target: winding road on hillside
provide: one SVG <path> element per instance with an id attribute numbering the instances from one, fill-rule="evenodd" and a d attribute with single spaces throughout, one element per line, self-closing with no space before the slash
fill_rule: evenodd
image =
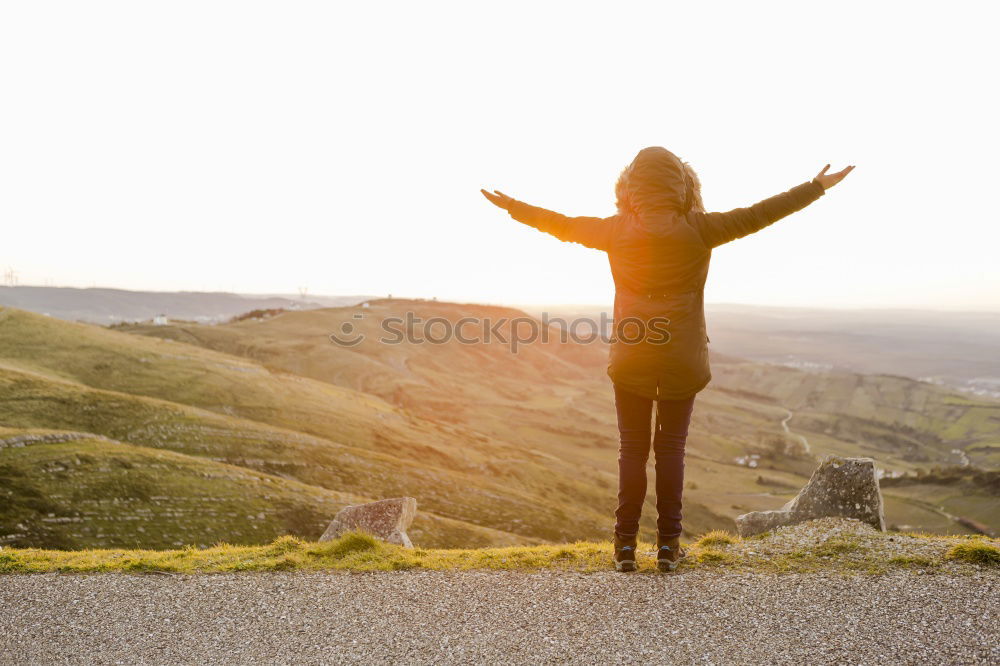
<path id="1" fill-rule="evenodd" d="M 804 447 L 806 455 L 811 455 L 811 448 L 806 438 L 800 434 L 792 433 L 787 423 L 793 418 L 794 414 L 791 409 L 785 408 L 787 414 L 785 418 L 781 421 L 781 425 L 785 433 L 800 440 Z"/>
<path id="2" fill-rule="evenodd" d="M 7 575 L 0 578 L 0 664 L 354 663 L 547 663 L 880 664 L 998 663 L 1000 659 L 1000 575 L 988 570 L 962 575 L 901 572 L 879 576 L 846 576 L 841 573 L 769 574 L 708 570 L 667 575 L 645 574 L 491 571 L 336 573 L 278 573 L 195 575 Z"/>
<path id="3" fill-rule="evenodd" d="M 919 502 L 915 500 L 907 498 L 896 498 L 901 501 L 905 501 L 933 512 L 949 520 L 954 524 L 963 528 L 960 532 L 969 528 L 969 524 L 965 520 L 960 517 L 947 512 L 943 507 L 925 502 Z M 806 437 L 791 431 L 788 424 L 794 415 L 793 411 L 785 407 L 786 415 L 781 421 L 781 425 L 785 433 L 790 436 L 794 437 L 801 441 L 805 449 L 806 455 L 811 455 L 811 448 Z M 973 530 L 977 532 L 984 533 L 980 530 Z M 952 451 L 961 452 L 956 449 Z"/>

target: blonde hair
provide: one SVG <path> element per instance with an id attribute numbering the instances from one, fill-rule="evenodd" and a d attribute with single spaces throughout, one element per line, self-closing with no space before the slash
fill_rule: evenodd
<path id="1" fill-rule="evenodd" d="M 704 212 L 700 180 L 690 164 L 679 159 L 674 154 L 662 147 L 650 147 L 642 150 L 630 164 L 623 169 L 615 185 L 616 205 L 621 214 L 637 214 L 641 211 L 648 212 L 660 212 L 671 210 L 685 214 L 690 211 Z"/>
<path id="2" fill-rule="evenodd" d="M 689 210 L 692 212 L 705 212 L 701 191 L 701 185 L 699 177 L 691 165 L 687 162 L 683 162 L 684 171 L 690 185 L 690 198 L 691 204 Z"/>

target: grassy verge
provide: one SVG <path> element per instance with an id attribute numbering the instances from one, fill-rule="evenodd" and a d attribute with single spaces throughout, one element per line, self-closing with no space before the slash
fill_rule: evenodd
<path id="1" fill-rule="evenodd" d="M 359 571 L 492 569 L 497 570 L 560 570 L 588 572 L 610 570 L 611 543 L 607 542 L 580 542 L 562 545 L 471 549 L 409 549 L 387 544 L 362 533 L 349 533 L 334 541 L 317 543 L 286 536 L 260 547 L 221 544 L 207 549 L 187 548 L 172 550 L 89 550 L 67 551 L 32 549 L 0 549 L 0 573 L 32 573 L 55 572 L 72 573 L 127 572 L 210 573 L 243 571 L 334 570 Z M 688 555 L 679 571 L 713 568 L 740 569 L 779 573 L 825 571 L 884 573 L 894 570 L 926 572 L 1000 569 L 1000 550 L 995 543 L 978 538 L 880 534 L 837 535 L 791 546 L 769 536 L 745 539 L 715 530 L 687 547 Z M 640 571 L 656 571 L 652 544 L 639 543 Z"/>

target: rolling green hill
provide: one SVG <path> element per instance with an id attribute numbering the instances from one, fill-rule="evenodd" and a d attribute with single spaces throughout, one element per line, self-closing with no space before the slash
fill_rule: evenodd
<path id="1" fill-rule="evenodd" d="M 533 516 L 539 525 L 548 525 L 555 508 L 513 488 L 435 463 L 442 462 L 431 458 L 423 463 L 407 461 L 385 454 L 338 444 L 289 430 L 154 399 L 91 388 L 64 381 L 50 381 L 39 375 L 0 369 L 0 415 L 6 425 L 28 428 L 46 427 L 88 432 L 148 447 L 163 448 L 278 475 L 330 489 L 378 497 L 396 496 L 420 489 L 423 508 L 440 507 L 446 514 L 470 521 L 486 520 L 493 525 L 506 520 L 516 526 L 518 517 Z M 581 530 L 588 528 L 579 515 L 567 521 Z M 504 497 L 503 506 L 495 507 L 497 496 Z"/>
<path id="2" fill-rule="evenodd" d="M 363 390 L 430 419 L 445 419 L 521 446 L 541 449 L 561 459 L 583 459 L 614 477 L 615 421 L 610 385 L 603 373 L 608 349 L 602 344 L 561 344 L 554 336 L 547 345 L 524 345 L 513 355 L 505 344 L 380 344 L 408 311 L 423 322 L 446 320 L 454 324 L 464 317 L 491 319 L 525 317 L 521 311 L 483 306 L 382 299 L 365 306 L 283 313 L 279 316 L 215 326 L 132 327 L 132 333 L 185 341 L 259 361 L 271 368 L 300 373 L 331 384 Z M 698 397 L 689 442 L 688 507 L 729 519 L 744 510 L 777 507 L 789 496 L 778 484 L 756 482 L 759 475 L 733 462 L 756 455 L 756 462 L 772 481 L 786 473 L 797 488 L 811 472 L 817 457 L 827 453 L 874 456 L 886 472 L 899 473 L 969 460 L 986 468 L 995 467 L 1000 449 L 1000 403 L 970 397 L 939 386 L 902 377 L 841 372 L 811 372 L 717 355 L 713 357 L 713 384 Z M 962 526 L 942 518 L 938 508 L 914 504 L 911 498 L 893 497 L 886 500 L 904 524 L 929 525 L 938 531 L 965 531 Z M 331 344 L 329 334 L 342 332 L 346 324 L 367 337 L 351 348 Z M 428 331 L 415 324 L 413 338 L 426 337 Z M 702 484 L 708 484 L 714 492 L 701 492 Z M 977 500 L 989 504 L 991 498 L 979 495 Z M 509 326 L 499 330 L 510 338 Z M 724 474 L 722 486 L 714 475 Z M 1000 520 L 989 523 L 1000 530 Z M 465 335 L 479 331 L 474 325 Z"/>
<path id="3" fill-rule="evenodd" d="M 386 322 L 409 311 L 425 322 L 435 319 L 456 322 L 461 318 L 526 317 L 517 310 L 424 301 L 374 300 L 369 308 L 353 307 L 291 312 L 259 321 L 250 320 L 215 326 L 132 327 L 132 332 L 188 342 L 254 360 L 270 367 L 375 395 L 428 418 L 456 422 L 525 446 L 545 436 L 549 447 L 567 443 L 575 453 L 586 438 L 598 448 L 615 435 L 610 385 L 603 373 L 608 349 L 602 344 L 525 344 L 513 355 L 505 344 L 382 344 L 386 329 L 399 328 Z M 747 440 L 748 426 L 764 432 L 785 433 L 780 421 L 794 411 L 787 425 L 799 433 L 815 437 L 818 451 L 875 455 L 887 469 L 910 470 L 922 464 L 953 464 L 961 461 L 954 448 L 987 466 L 995 465 L 993 445 L 1000 444 L 1000 402 L 964 395 L 937 385 L 891 375 L 865 375 L 843 372 L 812 372 L 724 357 L 713 358 L 713 381 L 696 406 L 695 434 Z M 367 337 L 359 345 L 347 348 L 332 344 L 327 337 L 347 325 Z M 716 459 L 740 452 L 717 441 L 718 449 L 705 452 Z M 415 338 L 429 335 L 419 324 L 413 327 Z M 703 440 L 695 447 L 702 450 L 713 445 Z"/>
<path id="4" fill-rule="evenodd" d="M 238 467 L 195 457 L 96 437 L 88 433 L 34 430 L 0 432 L 0 492 L 7 500 L 0 514 L 0 530 L 7 544 L 78 548 L 102 544 L 164 548 L 190 544 L 251 543 L 290 532 L 321 534 L 330 515 L 357 498 Z"/>
<path id="5" fill-rule="evenodd" d="M 372 497 L 414 495 L 422 506 L 440 516 L 519 535 L 531 540 L 563 540 L 579 533 L 604 534 L 611 483 L 596 471 L 570 461 L 552 460 L 541 452 L 525 451 L 464 429 L 420 419 L 373 396 L 265 368 L 245 360 L 205 350 L 7 309 L 0 313 L 0 423 L 8 426 L 75 429 L 240 464 L 341 491 Z M 563 480 L 554 488 L 550 482 L 554 475 Z"/>
<path id="6" fill-rule="evenodd" d="M 88 446 L 97 466 L 63 465 L 81 488 L 93 488 L 110 515 L 131 501 L 121 484 L 86 480 L 98 469 L 115 469 L 112 454 L 134 449 L 137 456 L 172 455 L 168 473 L 175 491 L 187 487 L 190 498 L 215 497 L 197 475 L 212 473 L 229 480 L 219 485 L 218 506 L 238 504 L 236 486 L 247 485 L 246 504 L 259 503 L 257 477 L 282 483 L 281 506 L 298 506 L 302 522 L 288 524 L 280 511 L 247 513 L 221 538 L 206 525 L 190 533 L 190 543 L 267 541 L 283 529 L 309 539 L 349 498 L 416 497 L 422 512 L 411 535 L 417 544 L 440 547 L 602 539 L 609 535 L 615 502 L 617 436 L 610 383 L 604 374 L 607 347 L 557 341 L 521 346 L 514 354 L 506 343 L 384 344 L 378 341 L 389 319 L 410 313 L 453 323 L 464 317 L 525 317 L 517 310 L 436 302 L 382 300 L 365 306 L 304 311 L 219 325 L 130 326 L 114 330 L 62 321 L 9 308 L 0 310 L 0 425 L 19 433 L 35 429 L 87 433 L 119 442 L 76 440 L 59 445 L 69 461 L 72 447 Z M 697 400 L 688 448 L 684 525 L 689 537 L 713 529 L 732 529 L 736 514 L 779 507 L 796 492 L 824 452 L 872 455 L 888 470 L 911 471 L 957 461 L 959 449 L 975 463 L 989 467 L 1000 430 L 1000 406 L 919 382 L 895 377 L 808 372 L 720 357 L 713 361 L 714 382 Z M 987 509 L 996 498 L 976 487 L 952 511 L 895 487 L 886 493 L 888 522 L 947 534 L 971 531 L 954 518 L 967 515 L 997 531 L 1000 525 Z M 17 486 L 16 496 L 48 500 L 36 537 L 90 545 L 145 545 L 155 538 L 122 520 L 119 532 L 82 532 L 73 525 L 44 518 L 79 517 L 76 496 L 42 486 Z M 43 478 L 45 446 L 0 450 L 0 465 L 14 465 L 32 484 Z M 348 323 L 369 337 L 353 348 L 333 344 L 328 337 Z M 178 535 L 166 511 L 162 539 L 157 544 L 174 545 Z M 642 523 L 644 534 L 651 535 L 656 514 L 649 496 Z M 17 517 L 0 509 L 0 533 Z M 414 335 L 434 334 L 415 325 Z"/>
<path id="7" fill-rule="evenodd" d="M 195 456 L 121 442 L 88 433 L 54 430 L 0 428 L 0 497 L 5 500 L 0 511 L 0 534 L 9 545 L 60 548 L 124 547 L 163 548 L 184 545 L 205 547 L 217 543 L 254 544 L 289 533 L 318 539 L 335 513 L 345 506 L 372 500 L 361 496 L 336 492 L 293 480 Z M 526 538 L 485 528 L 419 511 L 409 533 L 421 543 L 438 543 L 445 547 L 524 543 Z"/>

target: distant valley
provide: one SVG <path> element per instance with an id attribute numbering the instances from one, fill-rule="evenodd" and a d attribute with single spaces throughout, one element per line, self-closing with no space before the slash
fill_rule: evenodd
<path id="1" fill-rule="evenodd" d="M 874 309 L 859 310 L 707 304 L 706 315 L 712 350 L 732 356 L 817 371 L 833 370 L 869 374 L 892 374 L 943 384 L 986 397 L 1000 398 L 1000 312 L 981 312 Z M 610 308 L 553 306 L 544 310 L 557 315 L 597 318 Z M 529 309 L 532 314 L 540 315 L 542 309 Z"/>

